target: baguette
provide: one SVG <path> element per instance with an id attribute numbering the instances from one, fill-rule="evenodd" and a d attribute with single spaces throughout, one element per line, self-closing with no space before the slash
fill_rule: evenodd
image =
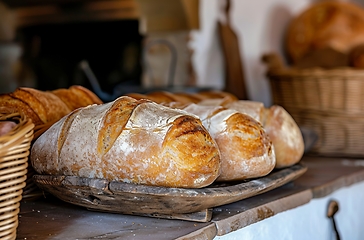
<path id="1" fill-rule="evenodd" d="M 92 178 L 99 178 L 137 184 L 142 184 L 156 186 L 190 188 L 199 188 L 207 186 L 214 182 L 220 173 L 220 152 L 215 142 L 197 117 L 184 111 L 169 108 L 147 100 L 136 100 L 127 96 L 123 96 L 112 102 L 80 108 L 67 115 L 53 125 L 35 141 L 31 150 L 31 162 L 35 170 L 40 174 L 59 175 L 67 175 Z"/>

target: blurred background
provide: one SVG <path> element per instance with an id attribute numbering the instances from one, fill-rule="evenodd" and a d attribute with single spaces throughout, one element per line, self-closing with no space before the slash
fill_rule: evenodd
<path id="1" fill-rule="evenodd" d="M 207 88 L 227 90 L 239 96 L 239 98 L 260 101 L 268 106 L 272 104 L 271 90 L 266 77 L 266 67 L 261 60 L 263 53 L 275 52 L 283 56 L 283 60 L 287 61 L 284 43 L 285 32 L 292 19 L 317 0 L 261 0 L 253 1 L 225 0 L 58 0 L 51 1 L 37 0 L 0 0 L 0 93 L 10 92 L 19 86 L 27 86 L 45 90 L 68 87 L 75 84 L 83 85 L 99 94 L 105 100 L 110 100 L 121 94 L 131 92 L 141 92 L 159 88 L 166 89 L 194 89 Z M 362 6 L 364 1 L 351 1 Z"/>

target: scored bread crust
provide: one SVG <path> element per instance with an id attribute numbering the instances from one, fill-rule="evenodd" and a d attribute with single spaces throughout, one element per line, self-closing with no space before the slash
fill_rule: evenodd
<path id="1" fill-rule="evenodd" d="M 282 107 L 278 105 L 274 105 L 266 109 L 263 104 L 259 102 L 248 101 L 244 100 L 238 100 L 240 101 L 231 102 L 224 106 L 230 109 L 234 109 L 238 111 L 249 115 L 253 117 L 262 124 L 265 130 L 272 142 L 274 146 L 276 157 L 276 168 L 281 168 L 291 166 L 299 162 L 303 156 L 304 150 L 304 143 L 302 134 L 297 124 L 288 112 Z"/>
<path id="2" fill-rule="evenodd" d="M 275 167 L 276 161 L 274 149 L 271 141 L 260 123 L 246 114 L 241 113 L 235 110 L 225 108 L 218 106 L 211 106 L 191 104 L 181 109 L 194 114 L 200 117 L 203 124 L 217 143 L 221 154 L 221 174 L 216 181 L 233 181 L 261 177 L 270 173 Z"/>
<path id="3" fill-rule="evenodd" d="M 33 166 L 38 173 L 53 175 L 67 175 L 121 181 L 130 183 L 169 187 L 198 188 L 207 186 L 214 182 L 220 173 L 220 152 L 215 142 L 197 117 L 184 111 L 168 108 L 150 101 L 142 100 L 136 100 L 125 96 L 119 98 L 112 102 L 99 105 L 93 105 L 75 110 L 56 123 L 41 136 L 37 140 L 33 145 L 30 158 Z"/>

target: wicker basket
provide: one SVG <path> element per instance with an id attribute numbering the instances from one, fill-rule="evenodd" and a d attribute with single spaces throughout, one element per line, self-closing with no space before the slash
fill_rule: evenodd
<path id="1" fill-rule="evenodd" d="M 292 116 L 299 126 L 310 128 L 318 134 L 319 139 L 310 152 L 325 156 L 334 156 L 363 157 L 364 155 L 364 116 L 364 70 L 355 69 L 347 67 L 343 68 L 329 69 L 312 68 L 310 69 L 300 69 L 288 68 L 283 65 L 281 60 L 276 54 L 270 54 L 263 57 L 268 66 L 268 71 L 267 76 L 270 82 L 274 104 L 280 105 L 286 109 Z"/>
<path id="2" fill-rule="evenodd" d="M 17 122 L 17 126 L 8 133 L 0 137 L 0 239 L 16 239 L 16 232 L 18 224 L 18 216 L 20 204 L 22 197 L 23 189 L 26 185 L 29 149 L 33 138 L 33 134 L 34 124 L 18 113 L 6 114 L 8 113 L 0 113 L 0 120 L 11 120 Z"/>
<path id="3" fill-rule="evenodd" d="M 36 172 L 29 161 L 28 162 L 26 185 L 23 190 L 23 200 L 31 201 L 32 200 L 36 200 L 44 196 L 46 196 L 45 195 L 44 191 L 39 188 L 36 184 L 33 179 L 33 177 L 36 173 Z M 46 124 L 40 125 L 35 125 L 33 131 L 34 129 L 33 139 L 31 143 L 30 149 L 35 140 L 50 127 L 53 123 L 54 122 Z"/>

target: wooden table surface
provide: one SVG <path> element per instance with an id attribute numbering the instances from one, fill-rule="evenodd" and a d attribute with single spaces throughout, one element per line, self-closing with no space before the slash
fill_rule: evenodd
<path id="1" fill-rule="evenodd" d="M 230 204 L 214 208 L 211 222 L 203 223 L 127 215 L 90 211 L 82 207 L 63 202 L 52 196 L 48 195 L 44 198 L 31 201 L 22 201 L 21 206 L 17 239 L 136 239 L 211 239 L 217 235 L 223 235 L 274 215 L 280 212 L 300 206 L 307 203 L 313 198 L 323 197 L 341 188 L 364 180 L 364 159 L 329 158 L 306 156 L 300 161 L 308 167 L 307 172 L 295 181 L 278 188 L 262 194 Z"/>

